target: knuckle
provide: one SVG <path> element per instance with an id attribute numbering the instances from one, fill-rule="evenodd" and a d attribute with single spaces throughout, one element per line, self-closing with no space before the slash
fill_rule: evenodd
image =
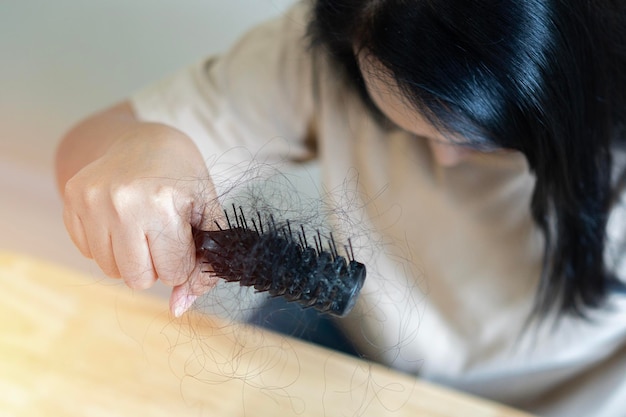
<path id="1" fill-rule="evenodd" d="M 133 184 L 117 184 L 119 185 L 112 186 L 109 191 L 109 197 L 113 206 L 119 211 L 137 205 L 141 206 L 141 190 Z"/>
<path id="2" fill-rule="evenodd" d="M 67 181 L 64 187 L 64 192 L 63 197 L 66 205 L 72 206 L 76 204 L 76 202 L 82 201 L 85 198 L 83 197 L 85 190 L 85 188 L 81 181 L 78 180 L 74 177 Z"/>
<path id="3" fill-rule="evenodd" d="M 65 204 L 74 207 L 83 207 L 90 209 L 100 204 L 102 200 L 102 191 L 100 185 L 95 183 L 86 183 L 82 181 L 71 179 L 66 183 L 64 193 Z"/>
<path id="4" fill-rule="evenodd" d="M 182 191 L 177 189 L 170 184 L 160 184 L 151 195 L 151 204 L 162 214 L 167 215 L 180 214 L 181 212 L 187 204 L 187 199 Z"/>
<path id="5" fill-rule="evenodd" d="M 130 183 L 117 185 L 110 190 L 110 198 L 113 205 L 118 212 L 124 212 L 130 210 L 139 210 L 144 213 L 153 213 L 159 216 L 169 216 L 174 214 L 174 205 L 173 201 L 175 197 L 172 187 L 165 185 L 158 185 L 155 189 L 139 181 Z"/>
<path id="6" fill-rule="evenodd" d="M 95 184 L 91 184 L 84 187 L 81 200 L 82 204 L 88 209 L 92 209 L 102 204 L 102 200 L 103 200 L 102 196 L 103 192 L 99 186 Z"/>

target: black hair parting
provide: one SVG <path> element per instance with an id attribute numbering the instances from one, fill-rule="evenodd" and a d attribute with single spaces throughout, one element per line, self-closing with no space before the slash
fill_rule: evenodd
<path id="1" fill-rule="evenodd" d="M 285 222 L 284 226 L 278 226 L 273 216 L 269 215 L 264 220 L 259 212 L 248 222 L 241 207 L 232 206 L 232 218 L 225 209 L 226 226 L 216 223 L 218 230 L 206 231 L 195 230 L 195 244 L 198 258 L 210 266 L 213 273 L 228 282 L 239 282 L 241 286 L 252 286 L 259 292 L 267 292 L 274 297 L 282 296 L 289 302 L 295 301 L 305 307 L 311 307 L 321 312 L 340 317 L 347 315 L 354 305 L 366 277 L 366 266 L 355 260 L 350 240 L 345 248 L 346 257 L 340 256 L 331 232 L 324 246 L 322 234 L 317 229 L 313 236 L 313 246 L 310 246 L 303 226 L 294 234 L 290 222 Z"/>

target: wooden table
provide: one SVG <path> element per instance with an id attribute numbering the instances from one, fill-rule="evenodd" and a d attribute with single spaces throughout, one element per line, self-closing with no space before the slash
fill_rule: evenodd
<path id="1" fill-rule="evenodd" d="M 440 388 L 374 364 L 276 334 L 196 313 L 175 320 L 169 315 L 166 301 L 129 290 L 113 280 L 98 282 L 61 267 L 24 256 L 0 252 L 0 416 L 78 416 L 82 417 L 119 416 L 252 416 L 256 417 L 297 416 L 465 416 L 522 417 L 526 414 L 486 401 Z"/>

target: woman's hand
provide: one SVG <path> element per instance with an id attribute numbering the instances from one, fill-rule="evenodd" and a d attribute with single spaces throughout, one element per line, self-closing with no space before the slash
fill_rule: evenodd
<path id="1" fill-rule="evenodd" d="M 144 289 L 153 285 L 157 279 L 173 288 L 170 304 L 172 312 L 178 317 L 188 309 L 197 296 L 214 286 L 215 278 L 201 271 L 201 265 L 196 258 L 192 228 L 204 229 L 213 222 L 220 211 L 206 165 L 194 143 L 183 133 L 164 125 L 142 123 L 128 117 L 129 106 L 122 113 L 103 114 L 78 127 L 65 138 L 59 149 L 57 161 L 59 184 L 63 189 L 65 225 L 72 239 L 83 255 L 93 259 L 108 276 L 123 279 L 128 286 L 135 289 Z M 100 137 L 107 137 L 103 144 Z"/>

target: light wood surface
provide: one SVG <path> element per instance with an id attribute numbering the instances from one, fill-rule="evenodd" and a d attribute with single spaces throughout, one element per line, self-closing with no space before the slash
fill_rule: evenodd
<path id="1" fill-rule="evenodd" d="M 16 254 L 0 252 L 0 416 L 32 416 L 168 416 L 264 417 L 287 416 L 395 416 L 471 417 L 482 416 L 521 417 L 528 415 L 500 405 L 447 390 L 373 364 L 269 332 L 193 313 L 174 320 L 169 314 L 166 301 L 129 290 L 114 280 L 98 282 L 61 267 Z"/>

